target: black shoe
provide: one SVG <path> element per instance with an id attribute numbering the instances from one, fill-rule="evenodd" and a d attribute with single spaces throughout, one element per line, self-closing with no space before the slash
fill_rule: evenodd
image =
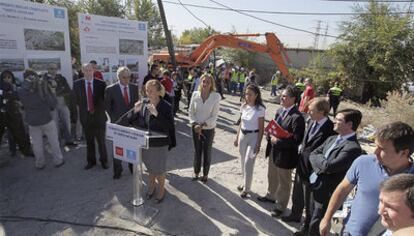
<path id="1" fill-rule="evenodd" d="M 59 168 L 65 164 L 65 162 L 63 159 L 62 162 L 59 164 L 54 166 L 57 168 Z"/>
<path id="2" fill-rule="evenodd" d="M 300 217 L 296 217 L 292 215 L 288 215 L 290 216 L 285 216 L 281 217 L 281 220 L 285 222 L 293 222 L 300 223 L 301 219 Z"/>
<path id="3" fill-rule="evenodd" d="M 76 143 L 72 141 L 73 142 L 66 142 L 65 144 L 66 146 L 70 146 L 74 147 L 77 146 L 77 143 Z"/>
<path id="4" fill-rule="evenodd" d="M 108 169 L 109 168 L 107 164 L 105 163 L 101 163 L 102 168 L 104 169 Z"/>
<path id="5" fill-rule="evenodd" d="M 113 179 L 120 179 L 121 175 L 121 173 L 117 173 L 113 175 Z"/>
<path id="6" fill-rule="evenodd" d="M 258 200 L 262 202 L 266 202 L 275 203 L 275 200 L 270 199 L 266 196 L 260 196 L 256 198 L 258 199 Z"/>
<path id="7" fill-rule="evenodd" d="M 192 177 L 193 178 L 190 180 L 195 181 L 199 180 L 199 176 L 198 175 L 194 175 L 196 176 Z"/>
<path id="8" fill-rule="evenodd" d="M 248 197 L 248 192 L 244 192 L 244 190 L 240 195 L 240 197 L 244 199 Z"/>
<path id="9" fill-rule="evenodd" d="M 237 188 L 237 190 L 241 192 L 242 190 L 243 192 L 244 187 L 241 185 L 240 184 Z"/>
<path id="10" fill-rule="evenodd" d="M 293 232 L 293 236 L 306 236 L 306 230 L 303 229 L 294 233 Z"/>
<path id="11" fill-rule="evenodd" d="M 89 163 L 83 168 L 86 170 L 90 169 L 97 164 Z"/>
<path id="12" fill-rule="evenodd" d="M 277 218 L 279 218 L 283 213 L 283 211 L 277 209 L 273 209 L 271 212 L 271 216 Z"/>
<path id="13" fill-rule="evenodd" d="M 133 174 L 133 165 L 132 164 L 128 164 L 128 167 L 131 174 Z"/>

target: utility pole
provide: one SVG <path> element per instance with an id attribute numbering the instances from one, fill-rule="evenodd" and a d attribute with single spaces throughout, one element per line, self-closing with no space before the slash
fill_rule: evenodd
<path id="1" fill-rule="evenodd" d="M 321 20 L 318 20 L 317 22 L 317 26 L 315 35 L 313 48 L 317 50 L 318 48 L 319 43 L 319 39 L 321 27 Z"/>
<path id="2" fill-rule="evenodd" d="M 169 31 L 167 22 L 163 5 L 161 0 L 157 0 L 160 13 L 160 16 L 162 20 L 164 31 L 167 43 L 167 45 L 169 53 L 171 60 L 172 66 L 173 64 L 173 68 L 175 71 L 177 64 L 176 65 L 175 53 L 173 43 L 171 35 L 171 31 Z"/>
<path id="3" fill-rule="evenodd" d="M 328 32 L 329 24 L 330 23 L 326 22 L 326 26 L 324 35 L 323 46 L 322 44 L 324 50 L 325 49 L 327 48 L 327 36 Z"/>

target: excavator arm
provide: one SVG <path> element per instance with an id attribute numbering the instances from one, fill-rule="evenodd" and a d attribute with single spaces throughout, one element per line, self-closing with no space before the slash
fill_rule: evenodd
<path id="1" fill-rule="evenodd" d="M 290 75 L 286 65 L 291 62 L 290 61 L 284 48 L 280 41 L 275 34 L 271 33 L 265 33 L 267 44 L 261 44 L 242 39 L 240 37 L 260 36 L 260 34 L 249 34 L 227 35 L 215 35 L 211 36 L 204 41 L 197 49 L 193 51 L 189 57 L 189 61 L 195 62 L 191 66 L 196 66 L 201 64 L 207 60 L 214 49 L 221 47 L 225 47 L 242 49 L 253 52 L 257 52 L 268 53 L 271 58 L 275 63 L 278 67 L 282 74 L 286 78 L 291 82 L 294 82 Z"/>
<path id="2" fill-rule="evenodd" d="M 282 75 L 292 84 L 293 79 L 289 73 L 287 65 L 290 61 L 286 52 L 282 44 L 274 33 L 265 33 L 266 40 L 266 44 L 262 44 L 242 39 L 242 37 L 255 37 L 262 36 L 262 34 L 241 34 L 219 35 L 213 35 L 209 37 L 204 41 L 189 55 L 178 53 L 175 54 L 177 62 L 181 65 L 186 67 L 193 66 L 198 66 L 207 60 L 214 49 L 221 47 L 226 47 L 242 49 L 253 52 L 260 52 L 269 54 L 271 58 L 277 66 Z M 169 61 L 169 53 L 162 53 L 158 54 L 154 54 L 152 57 L 153 60 Z"/>

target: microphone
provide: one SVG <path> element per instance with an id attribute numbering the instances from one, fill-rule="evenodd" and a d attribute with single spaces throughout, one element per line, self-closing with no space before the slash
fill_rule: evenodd
<path id="1" fill-rule="evenodd" d="M 123 119 L 130 113 L 134 111 L 135 107 L 134 105 L 133 107 L 126 112 L 121 116 L 114 122 L 116 124 L 120 124 Z M 144 110 L 145 108 L 146 110 L 146 104 L 150 103 L 148 102 L 150 101 L 146 98 L 145 97 L 142 101 L 142 106 L 145 106 Z"/>

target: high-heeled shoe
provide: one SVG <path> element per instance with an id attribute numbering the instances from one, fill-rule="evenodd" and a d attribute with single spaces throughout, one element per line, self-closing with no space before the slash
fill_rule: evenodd
<path id="1" fill-rule="evenodd" d="M 146 195 L 146 199 L 149 200 L 152 198 L 155 192 L 155 187 L 154 190 L 151 192 L 147 192 Z"/>
<path id="2" fill-rule="evenodd" d="M 156 197 L 158 198 L 155 198 L 154 203 L 158 204 L 162 203 L 164 199 L 166 194 L 164 192 L 164 195 L 160 198 Z"/>

